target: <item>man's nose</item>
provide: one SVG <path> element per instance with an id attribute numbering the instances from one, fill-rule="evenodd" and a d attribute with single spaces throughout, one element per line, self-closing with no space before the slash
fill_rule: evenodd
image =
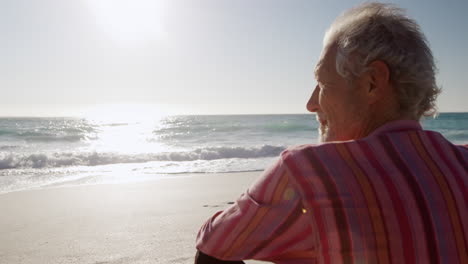
<path id="1" fill-rule="evenodd" d="M 308 111 L 313 112 L 317 112 L 319 108 L 318 100 L 320 89 L 321 88 L 317 85 L 314 90 L 310 98 L 307 103 L 306 107 Z"/>

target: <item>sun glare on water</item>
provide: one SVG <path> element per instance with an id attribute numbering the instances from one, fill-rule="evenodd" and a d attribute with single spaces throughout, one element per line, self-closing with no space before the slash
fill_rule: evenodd
<path id="1" fill-rule="evenodd" d="M 139 104 L 107 104 L 97 106 L 84 111 L 82 115 L 85 119 L 99 127 L 98 136 L 98 140 L 94 142 L 92 148 L 104 152 L 135 153 L 148 153 L 156 151 L 162 151 L 163 146 L 151 140 L 154 136 L 153 131 L 159 126 L 162 119 L 167 116 L 165 112 L 160 109 L 156 106 Z"/>

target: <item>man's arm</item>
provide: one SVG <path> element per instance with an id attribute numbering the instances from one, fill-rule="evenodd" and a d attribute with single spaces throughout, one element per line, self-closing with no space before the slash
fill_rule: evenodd
<path id="1" fill-rule="evenodd" d="M 204 262 L 205 256 L 197 256 L 198 263 L 244 263 L 241 261 L 249 259 L 267 261 L 291 258 L 302 258 L 305 253 L 312 253 L 315 244 L 314 235 L 306 235 L 312 233 L 310 216 L 304 213 L 301 197 L 289 177 L 289 173 L 281 158 L 267 169 L 261 175 L 230 207 L 218 212 L 205 222 L 198 232 L 196 243 L 196 248 L 209 257 Z M 295 241 L 293 246 L 285 248 L 284 241 Z"/>
<path id="2" fill-rule="evenodd" d="M 197 253 L 195 257 L 195 264 L 246 264 L 242 261 L 225 261 L 214 258 L 205 254 L 200 251 L 197 251 Z"/>

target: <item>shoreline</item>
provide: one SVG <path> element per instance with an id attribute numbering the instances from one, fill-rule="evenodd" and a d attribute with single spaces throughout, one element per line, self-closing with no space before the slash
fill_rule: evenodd
<path id="1" fill-rule="evenodd" d="M 165 177 L 153 181 L 56 187 L 40 189 L 16 191 L 0 194 L 0 211 L 3 215 L 0 219 L 0 263 L 176 263 L 185 264 L 192 263 L 196 251 L 195 240 L 198 230 L 205 221 L 216 212 L 229 206 L 262 172 L 248 172 L 204 174 L 190 174 L 180 177 Z M 261 263 L 253 260 L 245 263 Z"/>
<path id="2" fill-rule="evenodd" d="M 164 173 L 156 174 L 150 177 L 142 175 L 138 175 L 141 177 L 127 178 L 123 176 L 117 176 L 113 179 L 109 179 L 104 176 L 85 176 L 67 180 L 47 183 L 38 186 L 28 187 L 6 191 L 0 191 L 0 196 L 13 193 L 46 190 L 61 188 L 69 188 L 100 185 L 110 185 L 131 184 L 156 182 L 162 180 L 182 178 L 201 177 L 210 177 L 216 175 L 243 174 L 259 174 L 263 172 L 263 168 L 262 170 L 235 171 L 223 172 L 191 172 L 169 173 Z M 113 174 L 119 175 L 123 173 L 114 172 Z M 109 165 L 99 165 L 102 166 L 111 166 L 115 164 Z"/>

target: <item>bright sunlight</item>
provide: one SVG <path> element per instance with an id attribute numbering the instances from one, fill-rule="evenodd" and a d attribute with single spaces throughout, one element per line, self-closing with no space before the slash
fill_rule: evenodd
<path id="1" fill-rule="evenodd" d="M 107 34 L 116 41 L 128 44 L 139 44 L 146 41 L 161 39 L 164 34 L 163 17 L 164 19 L 164 4 L 163 0 L 86 0 L 87 5 L 95 17 L 97 25 Z"/>

